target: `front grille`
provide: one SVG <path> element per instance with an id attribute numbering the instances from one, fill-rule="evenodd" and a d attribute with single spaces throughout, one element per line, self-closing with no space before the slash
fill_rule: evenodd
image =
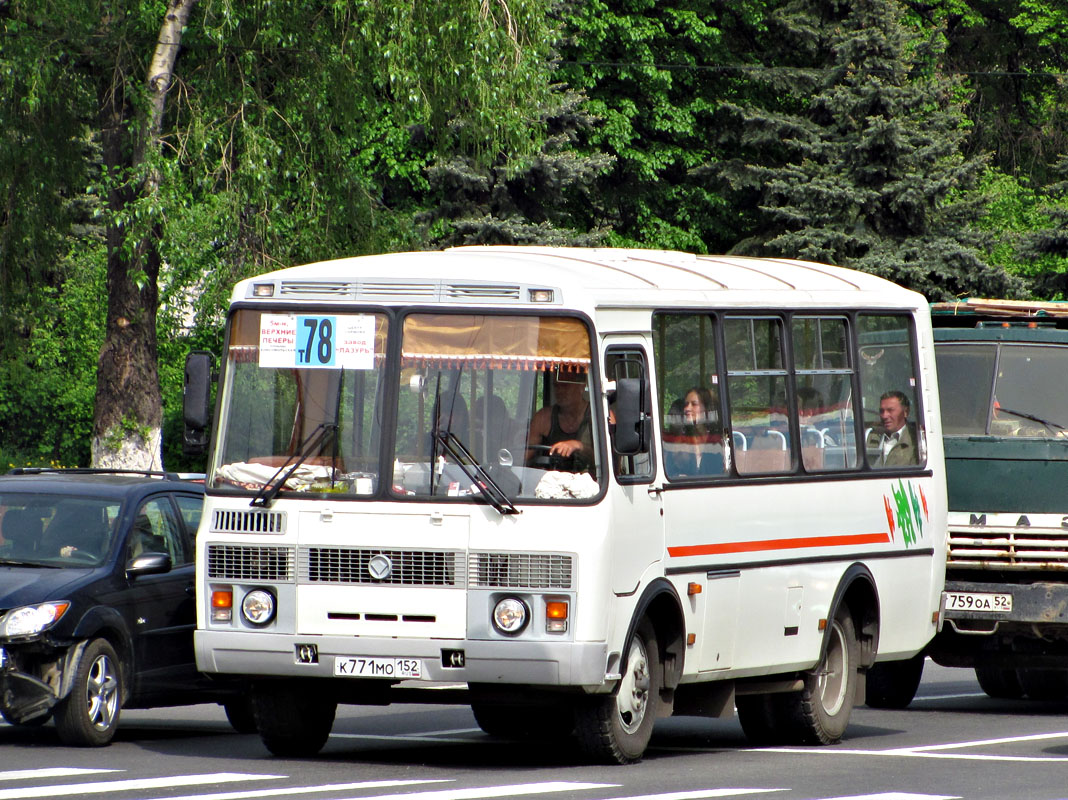
<path id="1" fill-rule="evenodd" d="M 293 578 L 294 551 L 292 547 L 224 545 L 208 545 L 207 564 L 208 579 L 239 581 L 254 581 L 291 582 Z"/>
<path id="2" fill-rule="evenodd" d="M 450 587 L 458 585 L 458 575 L 462 575 L 463 554 L 453 551 L 395 550 L 327 547 L 309 547 L 302 551 L 300 562 L 300 581 L 342 584 L 360 583 L 383 585 L 424 586 Z M 378 554 L 389 559 L 391 570 L 388 577 L 374 578 L 368 568 L 372 558 Z"/>
<path id="3" fill-rule="evenodd" d="M 234 533 L 251 533 L 284 534 L 286 530 L 286 512 L 229 510 L 216 508 L 213 512 L 211 530 L 215 532 Z"/>
<path id="4" fill-rule="evenodd" d="M 948 566 L 957 568 L 1026 570 L 1045 569 L 1068 569 L 1068 535 L 1064 532 L 1046 532 L 1026 528 L 985 530 L 975 529 L 950 531 Z"/>
<path id="5" fill-rule="evenodd" d="M 573 557 L 567 555 L 516 553 L 472 553 L 469 564 L 469 581 L 472 586 L 486 587 L 544 589 L 558 589 L 563 590 L 572 588 Z"/>

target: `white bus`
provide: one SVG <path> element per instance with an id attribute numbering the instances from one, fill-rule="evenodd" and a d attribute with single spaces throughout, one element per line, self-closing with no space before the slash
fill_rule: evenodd
<path id="1" fill-rule="evenodd" d="M 467 247 L 443 251 L 366 256 L 285 269 L 238 283 L 228 317 L 206 480 L 207 500 L 197 544 L 197 661 L 202 671 L 250 678 L 260 735 L 272 754 L 316 754 L 328 739 L 338 703 L 467 702 L 485 732 L 506 737 L 569 736 L 592 759 L 625 764 L 643 756 L 656 718 L 676 714 L 738 717 L 748 737 L 759 743 L 831 743 L 842 737 L 854 704 L 864 701 L 864 674 L 875 662 L 902 662 L 919 652 L 935 634 L 945 566 L 946 495 L 929 311 L 925 298 L 870 275 L 822 264 L 640 250 Z M 187 425 L 206 428 L 210 356 L 195 353 L 187 365 Z M 885 397 L 907 419 L 896 461 L 875 438 Z"/>

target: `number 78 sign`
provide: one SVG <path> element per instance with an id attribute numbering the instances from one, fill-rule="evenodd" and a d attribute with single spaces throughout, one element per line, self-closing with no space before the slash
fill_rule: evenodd
<path id="1" fill-rule="evenodd" d="M 325 315 L 263 314 L 260 321 L 259 366 L 274 368 L 340 368 L 365 370 L 374 368 L 375 320 L 374 315 Z"/>

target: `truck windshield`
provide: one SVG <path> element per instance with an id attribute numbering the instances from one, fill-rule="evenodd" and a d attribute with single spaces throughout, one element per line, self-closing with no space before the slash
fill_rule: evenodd
<path id="1" fill-rule="evenodd" d="M 391 495 L 396 498 L 450 497 L 490 503 L 499 510 L 517 499 L 581 500 L 599 494 L 600 447 L 591 413 L 591 345 L 586 324 L 574 318 L 481 314 L 408 314 L 399 321 L 401 344 L 393 357 L 389 317 L 383 313 L 286 313 L 239 309 L 231 318 L 227 355 L 221 380 L 217 444 L 207 483 L 210 488 L 248 491 L 268 502 L 276 496 Z M 569 442 L 567 456 L 551 451 L 560 441 Z"/>
<path id="2" fill-rule="evenodd" d="M 1068 373 L 1063 368 L 1068 348 L 1056 345 L 1012 344 L 993 342 L 971 343 L 945 343 L 935 345 L 944 432 L 947 436 L 987 435 L 1009 438 L 1065 438 L 1068 416 L 1064 412 L 1064 399 L 1068 394 Z"/>

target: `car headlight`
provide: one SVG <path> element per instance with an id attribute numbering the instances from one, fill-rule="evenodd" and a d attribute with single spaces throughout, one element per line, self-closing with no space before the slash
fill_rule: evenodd
<path id="1" fill-rule="evenodd" d="M 529 613 L 526 605 L 519 598 L 508 597 L 500 600 L 493 609 L 493 622 L 498 631 L 505 634 L 514 635 L 520 633 L 525 627 L 529 618 Z"/>
<path id="2" fill-rule="evenodd" d="M 7 637 L 15 637 L 32 635 L 42 632 L 58 622 L 70 607 L 70 603 L 66 601 L 56 601 L 12 609 L 0 619 L 0 636 Z"/>
<path id="3" fill-rule="evenodd" d="M 242 613 L 246 620 L 255 625 L 265 625 L 273 619 L 275 614 L 275 599 L 272 593 L 263 589 L 256 589 L 245 595 L 241 605 Z"/>

